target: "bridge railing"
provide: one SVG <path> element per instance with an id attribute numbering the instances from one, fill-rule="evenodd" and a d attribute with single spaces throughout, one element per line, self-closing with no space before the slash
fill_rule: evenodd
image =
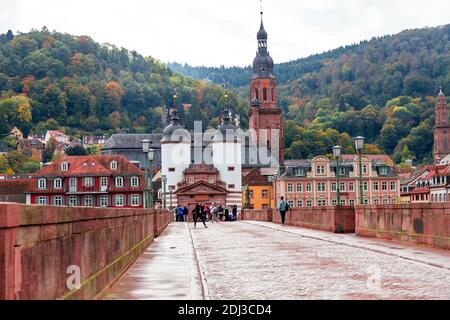
<path id="1" fill-rule="evenodd" d="M 21 299 L 30 300 L 53 299 L 94 299 L 102 296 L 134 262 L 173 219 L 173 215 L 170 211 L 143 209 L 119 209 L 30 206 L 3 202 L 0 206 L 0 300 L 14 300 Z"/>

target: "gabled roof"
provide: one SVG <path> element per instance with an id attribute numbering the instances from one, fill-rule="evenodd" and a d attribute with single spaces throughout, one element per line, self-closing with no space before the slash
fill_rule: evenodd
<path id="1" fill-rule="evenodd" d="M 191 195 L 212 194 L 226 194 L 229 192 L 223 187 L 221 187 L 217 185 L 211 184 L 205 181 L 201 180 L 186 186 L 180 189 L 175 192 L 177 195 L 182 194 Z"/>
<path id="2" fill-rule="evenodd" d="M 243 178 L 242 185 L 245 186 L 265 186 L 270 185 L 269 180 L 268 182 L 268 177 L 266 176 L 261 175 L 261 171 L 258 169 L 252 169 L 251 171 L 246 174 Z"/>
<path id="3" fill-rule="evenodd" d="M 35 176 L 59 176 L 63 177 L 68 176 L 94 176 L 105 175 L 109 176 L 114 175 L 142 175 L 143 173 L 140 169 L 135 166 L 124 157 L 122 156 L 71 156 L 67 157 L 64 157 L 53 162 L 36 173 Z M 68 171 L 62 171 L 61 165 L 65 162 L 68 162 L 69 167 Z M 117 170 L 111 170 L 110 165 L 112 161 L 117 161 Z"/>

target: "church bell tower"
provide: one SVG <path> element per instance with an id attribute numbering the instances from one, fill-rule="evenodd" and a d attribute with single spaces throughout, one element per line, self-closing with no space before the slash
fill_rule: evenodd
<path id="1" fill-rule="evenodd" d="M 253 143 L 258 146 L 265 146 L 281 166 L 284 162 L 284 132 L 282 112 L 277 103 L 277 87 L 276 78 L 274 72 L 274 62 L 269 53 L 268 48 L 268 34 L 264 27 L 263 18 L 263 12 L 261 9 L 261 24 L 257 35 L 258 51 L 253 63 L 253 74 L 250 85 L 250 98 L 249 125 L 254 134 L 252 136 Z"/>

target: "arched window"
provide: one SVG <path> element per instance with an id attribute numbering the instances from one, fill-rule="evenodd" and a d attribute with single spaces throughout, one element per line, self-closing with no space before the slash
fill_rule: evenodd
<path id="1" fill-rule="evenodd" d="M 260 100 L 259 99 L 260 97 L 259 96 L 259 92 L 258 88 L 255 88 L 255 95 L 256 99 Z"/>
<path id="2" fill-rule="evenodd" d="M 263 100 L 266 101 L 268 100 L 267 94 L 267 90 L 265 87 L 263 90 Z"/>

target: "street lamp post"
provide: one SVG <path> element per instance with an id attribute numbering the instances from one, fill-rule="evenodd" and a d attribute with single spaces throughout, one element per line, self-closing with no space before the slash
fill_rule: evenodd
<path id="1" fill-rule="evenodd" d="M 171 187 L 169 187 L 170 195 L 170 210 L 174 209 L 173 208 L 172 201 L 173 200 L 172 196 L 173 188 Z"/>
<path id="2" fill-rule="evenodd" d="M 166 195 L 166 191 L 167 177 L 168 176 L 164 175 L 162 176 L 163 188 L 163 205 L 164 209 L 167 209 Z"/>
<path id="3" fill-rule="evenodd" d="M 340 192 L 340 159 L 342 151 L 342 147 L 338 146 L 335 146 L 333 149 L 333 153 L 335 158 L 336 158 L 337 163 L 336 170 L 337 190 L 337 205 L 339 206 L 341 205 Z"/>
<path id="4" fill-rule="evenodd" d="M 144 179 L 145 187 L 144 204 L 144 208 L 148 208 L 149 203 L 148 198 L 149 194 L 148 189 L 148 161 L 150 146 L 151 141 L 147 139 L 143 140 L 142 141 L 142 148 L 144 155 Z"/>
<path id="5" fill-rule="evenodd" d="M 360 188 L 360 204 L 362 205 L 364 204 L 363 185 L 362 166 L 362 151 L 364 147 L 364 137 L 358 136 L 360 137 L 355 138 L 355 147 L 358 153 L 359 159 L 359 168 Z"/>
<path id="6" fill-rule="evenodd" d="M 149 208 L 153 209 L 153 173 L 152 168 L 154 157 L 155 150 L 153 149 L 149 149 L 148 156 L 150 170 L 149 171 L 150 176 L 149 177 L 150 188 L 149 189 Z"/>

